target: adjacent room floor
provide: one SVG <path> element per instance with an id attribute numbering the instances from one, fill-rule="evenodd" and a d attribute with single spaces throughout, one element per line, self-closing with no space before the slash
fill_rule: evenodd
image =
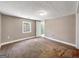
<path id="1" fill-rule="evenodd" d="M 24 58 L 28 58 L 26 57 L 30 58 L 34 57 L 35 58 L 40 58 L 45 57 L 43 58 L 47 57 L 45 58 L 50 57 L 50 58 L 53 57 L 79 57 L 79 52 L 76 48 L 63 44 L 55 42 L 51 40 L 47 40 L 49 39 L 38 37 L 40 38 L 35 38 L 27 40 L 22 41 L 15 43 L 9 44 L 2 46 L 0 52 L 6 56 L 7 57 L 12 58 L 16 57 L 17 58 L 21 58 L 19 57 Z"/>

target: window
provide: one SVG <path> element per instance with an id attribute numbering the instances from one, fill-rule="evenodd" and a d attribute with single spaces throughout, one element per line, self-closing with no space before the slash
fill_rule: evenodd
<path id="1" fill-rule="evenodd" d="M 22 24 L 22 33 L 30 33 L 31 31 L 31 22 L 23 21 Z"/>

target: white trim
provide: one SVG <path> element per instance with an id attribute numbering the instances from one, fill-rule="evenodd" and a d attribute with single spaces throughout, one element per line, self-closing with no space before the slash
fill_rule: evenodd
<path id="1" fill-rule="evenodd" d="M 1 13 L 0 15 L 0 44 L 1 42 L 1 37 L 2 39 L 1 33 L 2 35 L 1 30 L 2 32 L 2 26 L 1 28 L 2 24 L 1 22 L 2 22 L 1 16 L 2 17 Z M 1 45 L 0 47 L 1 49 Z"/>
<path id="2" fill-rule="evenodd" d="M 8 42 L 1 43 L 0 46 L 1 46 L 12 43 L 24 40 L 34 38 L 37 36 L 30 36 L 32 37 L 23 38 L 12 41 Z"/>
<path id="3" fill-rule="evenodd" d="M 77 19 L 78 15 L 78 11 L 77 13 L 78 9 L 78 2 L 77 0 L 76 9 L 76 48 L 78 48 L 79 50 L 78 43 L 78 34 L 77 36 L 78 32 L 78 17 Z"/>
<path id="4" fill-rule="evenodd" d="M 72 46 L 76 47 L 75 46 L 77 45 L 70 43 L 66 42 L 55 39 L 54 39 L 50 37 L 44 36 L 45 38 L 58 42 L 62 43 Z"/>

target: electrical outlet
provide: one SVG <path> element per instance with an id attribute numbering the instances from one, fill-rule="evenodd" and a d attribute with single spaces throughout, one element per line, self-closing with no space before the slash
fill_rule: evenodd
<path id="1" fill-rule="evenodd" d="M 10 36 L 8 36 L 8 39 L 10 39 Z"/>

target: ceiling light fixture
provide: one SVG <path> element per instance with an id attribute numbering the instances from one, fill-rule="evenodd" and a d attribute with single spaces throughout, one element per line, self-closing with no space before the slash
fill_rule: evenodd
<path id="1" fill-rule="evenodd" d="M 40 10 L 39 13 L 40 16 L 44 16 L 48 14 L 47 13 L 45 10 Z"/>

